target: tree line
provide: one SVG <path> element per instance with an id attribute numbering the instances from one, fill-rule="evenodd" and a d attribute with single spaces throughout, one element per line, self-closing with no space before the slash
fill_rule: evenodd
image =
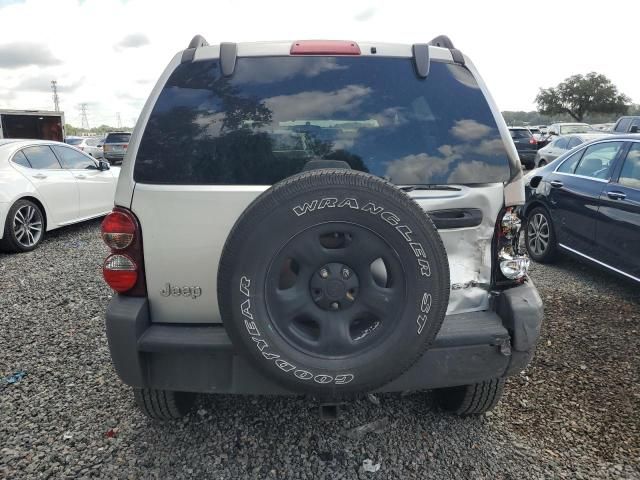
<path id="1" fill-rule="evenodd" d="M 595 72 L 591 72 L 584 75 L 574 75 L 569 77 L 555 87 L 541 88 L 535 99 L 537 110 L 532 112 L 516 111 L 508 111 L 502 112 L 507 124 L 511 125 L 526 124 L 536 125 L 547 124 L 554 122 L 585 122 L 594 124 L 614 122 L 621 115 L 640 115 L 640 105 L 632 103 L 628 96 L 620 92 L 613 82 L 604 75 Z"/>

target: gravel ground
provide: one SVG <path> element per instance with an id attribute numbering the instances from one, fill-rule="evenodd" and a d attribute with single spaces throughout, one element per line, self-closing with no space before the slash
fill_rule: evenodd
<path id="1" fill-rule="evenodd" d="M 381 478 L 480 478 L 503 479 L 530 478 L 640 478 L 640 368 L 639 353 L 640 305 L 638 287 L 568 259 L 554 266 L 535 266 L 532 274 L 546 303 L 546 318 L 538 353 L 529 369 L 509 383 L 504 401 L 489 416 L 461 420 L 438 411 L 428 393 L 380 396 L 380 406 L 363 399 L 347 405 L 339 422 L 320 422 L 314 405 L 303 399 L 215 396 L 200 398 L 197 411 L 182 421 L 162 425 L 148 420 L 135 410 L 130 390 L 119 382 L 110 363 L 102 316 L 111 291 L 101 281 L 100 266 L 106 252 L 98 237 L 99 221 L 53 232 L 34 253 L 0 256 L 0 377 L 24 370 L 28 375 L 19 382 L 0 386 L 0 478 L 285 478 L 298 479 Z M 378 420 L 377 431 L 355 439 L 346 434 L 349 429 Z M 361 464 L 368 459 L 381 467 L 377 473 L 364 472 Z"/>

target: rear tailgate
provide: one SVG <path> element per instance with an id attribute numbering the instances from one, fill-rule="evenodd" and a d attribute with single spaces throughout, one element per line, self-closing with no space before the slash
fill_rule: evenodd
<path id="1" fill-rule="evenodd" d="M 137 184 L 131 208 L 140 220 L 143 234 L 146 279 L 153 322 L 181 322 L 196 323 L 221 322 L 217 299 L 217 272 L 220 255 L 229 232 L 243 211 L 266 187 L 204 187 L 156 186 Z M 479 187 L 460 187 L 460 191 L 416 191 L 409 193 L 426 211 L 475 208 L 482 211 L 482 220 L 479 226 L 439 230 L 449 257 L 452 288 L 448 314 L 487 309 L 488 302 L 487 291 L 491 276 L 491 242 L 497 216 L 503 202 L 503 188 L 501 183 Z"/>
<path id="2" fill-rule="evenodd" d="M 427 79 L 417 78 L 411 56 L 293 56 L 238 56 L 233 75 L 223 76 L 212 46 L 196 51 L 195 61 L 184 63 L 178 54 L 154 90 L 133 136 L 118 188 L 117 203 L 131 208 L 141 222 L 149 303 L 153 322 L 188 323 L 220 322 L 216 281 L 219 256 L 230 229 L 250 202 L 272 184 L 302 170 L 307 162 L 317 157 L 346 162 L 350 167 L 386 178 L 399 185 L 434 184 L 459 186 L 456 190 L 414 190 L 409 194 L 427 211 L 447 209 L 478 209 L 482 213 L 479 225 L 440 231 L 449 256 L 452 287 L 449 314 L 487 309 L 491 271 L 491 243 L 497 216 L 504 203 L 504 185 L 520 167 L 505 124 L 469 62 L 466 67 L 445 60 L 440 48 L 433 57 Z"/>

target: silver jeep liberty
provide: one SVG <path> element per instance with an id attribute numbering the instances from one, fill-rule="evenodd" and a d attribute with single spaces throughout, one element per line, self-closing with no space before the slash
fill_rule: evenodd
<path id="1" fill-rule="evenodd" d="M 413 45 L 343 41 L 309 41 L 209 44 L 197 35 L 187 49 L 173 57 L 148 99 L 131 138 L 120 175 L 113 212 L 103 220 L 102 236 L 111 251 L 102 268 L 106 282 L 117 292 L 106 311 L 107 336 L 115 369 L 122 381 L 133 388 L 138 406 L 153 419 L 172 419 L 188 413 L 196 393 L 268 394 L 307 394 L 329 405 L 364 393 L 432 389 L 443 408 L 464 415 L 486 412 L 499 401 L 506 378 L 523 370 L 532 358 L 542 322 L 542 301 L 527 274 L 529 259 L 520 252 L 518 207 L 525 202 L 519 158 L 500 113 L 473 64 L 444 36 Z"/>

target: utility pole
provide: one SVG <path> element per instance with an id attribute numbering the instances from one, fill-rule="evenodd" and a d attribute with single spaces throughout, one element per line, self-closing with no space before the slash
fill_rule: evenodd
<path id="1" fill-rule="evenodd" d="M 80 103 L 81 115 L 81 128 L 84 129 L 89 130 L 89 124 L 87 116 L 87 105 L 86 103 L 82 103 L 81 105 Z"/>
<path id="2" fill-rule="evenodd" d="M 118 112 L 116 113 L 117 127 L 119 129 L 123 128 L 122 127 L 121 117 L 120 112 Z"/>
<path id="3" fill-rule="evenodd" d="M 59 99 L 57 91 L 57 81 L 52 79 L 51 84 L 51 88 L 53 92 L 54 110 L 59 113 Z"/>

